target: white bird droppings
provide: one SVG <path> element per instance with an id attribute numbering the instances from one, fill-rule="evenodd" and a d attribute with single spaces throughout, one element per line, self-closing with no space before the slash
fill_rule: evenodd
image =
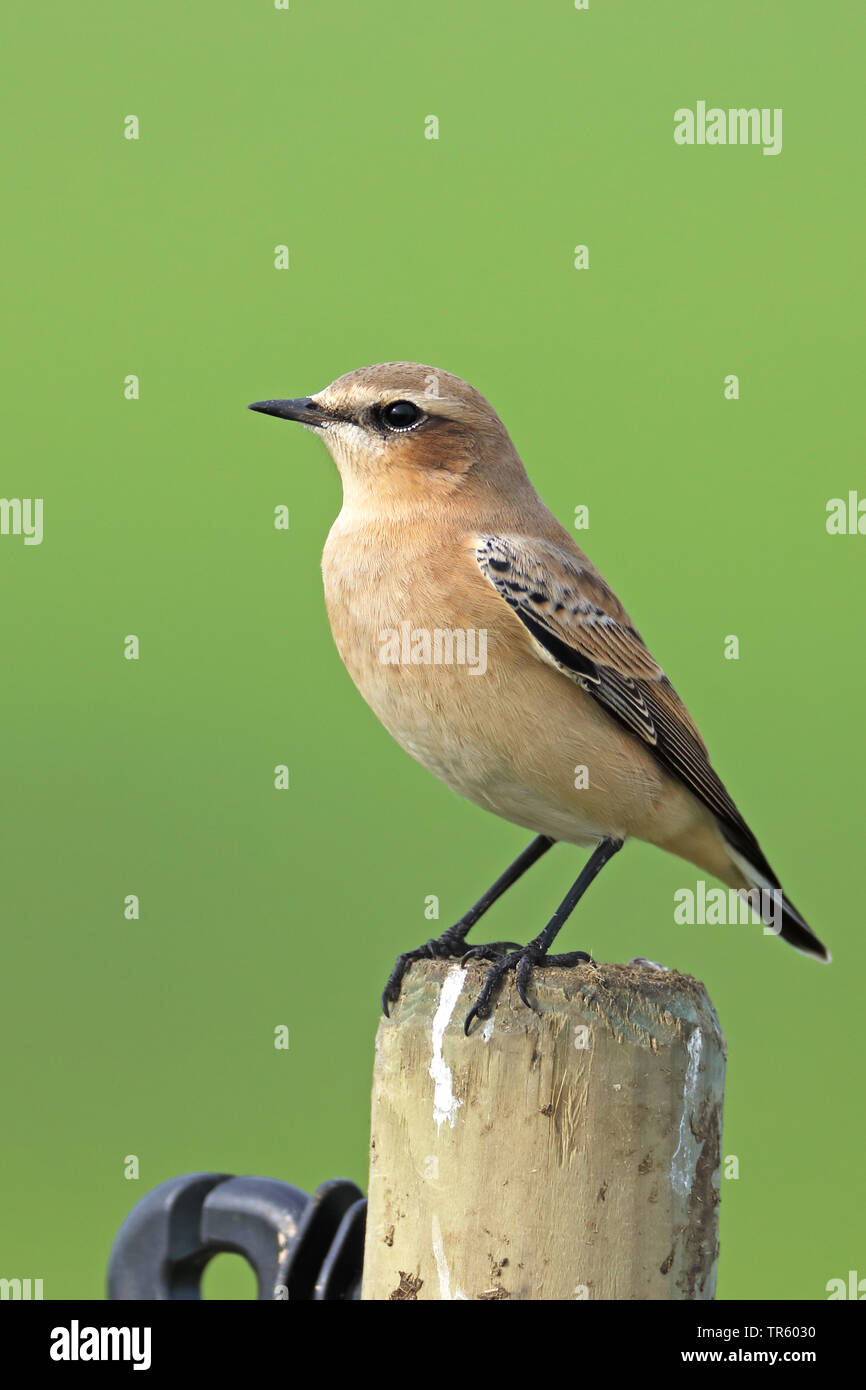
<path id="1" fill-rule="evenodd" d="M 434 1214 L 432 1218 L 432 1240 L 434 1257 L 436 1262 L 440 1291 L 440 1298 L 444 1301 L 460 1300 L 467 1301 L 467 1297 L 458 1287 L 452 1297 L 450 1286 L 450 1273 L 444 1251 L 444 1245 L 438 1216 Z"/>
<path id="2" fill-rule="evenodd" d="M 464 1103 L 453 1095 L 452 1074 L 444 1059 L 443 1052 L 444 1033 L 452 1016 L 466 976 L 466 970 L 455 966 L 448 974 L 443 982 L 440 999 L 432 1024 L 432 1057 L 429 1073 L 434 1082 L 433 1118 L 439 1131 L 444 1120 L 448 1120 L 450 1127 L 454 1127 L 457 1110 Z"/>
<path id="3" fill-rule="evenodd" d="M 692 1132 L 691 1117 L 695 1109 L 702 1044 L 702 1035 L 699 1028 L 695 1028 L 691 1034 L 687 1045 L 689 1057 L 684 1084 L 683 1111 L 680 1123 L 678 1145 L 672 1159 L 671 1170 L 671 1183 L 674 1190 L 682 1196 L 687 1196 L 691 1191 L 701 1147 Z"/>

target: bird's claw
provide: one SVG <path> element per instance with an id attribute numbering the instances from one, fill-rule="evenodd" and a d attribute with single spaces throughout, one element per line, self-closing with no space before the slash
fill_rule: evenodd
<path id="1" fill-rule="evenodd" d="M 508 941 L 501 941 L 476 945 L 466 950 L 461 957 L 461 966 L 470 960 L 485 960 L 494 961 L 498 960 L 508 952 L 521 949 L 520 943 Z"/>
<path id="2" fill-rule="evenodd" d="M 488 1019 L 503 977 L 514 968 L 517 992 L 524 1006 L 538 1012 L 527 993 L 534 967 L 540 964 L 567 967 L 583 963 L 595 963 L 585 950 L 550 956 L 536 941 L 522 947 L 518 942 L 502 941 L 480 944 L 464 950 L 464 933 L 458 925 L 437 938 L 431 939 L 422 946 L 399 955 L 382 994 L 382 1009 L 386 1017 L 390 1017 L 390 1009 L 399 997 L 403 979 L 408 968 L 415 961 L 428 959 L 459 958 L 462 965 L 471 960 L 483 960 L 491 962 L 476 1000 L 464 1021 L 464 1032 L 467 1036 L 474 1018 Z"/>
<path id="3" fill-rule="evenodd" d="M 422 946 L 399 955 L 389 977 L 381 997 L 382 1010 L 386 1017 L 390 1017 L 390 1007 L 398 1000 L 403 978 L 410 964 L 418 960 L 434 958 L 450 954 L 440 938 L 430 940 Z"/>
<path id="4" fill-rule="evenodd" d="M 528 997 L 527 990 L 534 967 L 538 965 L 565 967 L 594 962 L 590 954 L 582 950 L 556 955 L 548 955 L 533 942 L 495 960 L 486 974 L 477 999 L 464 1020 L 464 1034 L 468 1035 L 471 1024 L 475 1018 L 487 1019 L 490 1015 L 493 1001 L 499 990 L 502 980 L 509 970 L 514 969 L 517 992 L 524 1005 L 534 1011 L 538 1011 Z"/>
<path id="5" fill-rule="evenodd" d="M 432 959 L 460 958 L 462 964 L 468 959 L 481 959 L 498 960 L 510 949 L 520 950 L 519 942 L 497 942 L 482 944 L 465 950 L 465 937 L 468 927 L 458 923 L 438 937 L 430 940 L 422 946 L 399 955 L 381 997 L 382 1009 L 386 1017 L 390 1017 L 390 1009 L 399 997 L 403 979 L 408 968 L 414 961 Z"/>

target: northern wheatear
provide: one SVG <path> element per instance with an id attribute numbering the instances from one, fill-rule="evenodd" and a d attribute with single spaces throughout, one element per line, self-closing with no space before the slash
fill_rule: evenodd
<path id="1" fill-rule="evenodd" d="M 830 956 L 787 897 L 763 852 L 714 769 L 696 725 L 610 587 L 536 494 L 502 421 L 478 391 L 452 373 L 399 361 L 351 371 L 312 397 L 256 402 L 250 409 L 301 423 L 321 435 L 341 474 L 344 503 L 326 541 L 322 563 L 328 615 L 338 651 L 362 696 L 402 747 L 454 790 L 488 810 L 535 832 L 537 837 L 476 904 L 442 936 L 399 957 L 382 996 L 386 1014 L 410 962 L 429 956 L 475 956 L 493 961 L 468 1019 L 488 1016 L 501 979 L 512 968 L 523 1001 L 534 964 L 570 965 L 591 960 L 585 951 L 550 956 L 551 943 L 593 878 L 630 836 L 672 852 L 739 891 L 772 894 L 781 911 L 778 934 L 800 950 L 826 961 Z M 500 941 L 466 950 L 465 936 L 484 912 L 557 841 L 596 848 L 545 929 L 525 947 Z"/>

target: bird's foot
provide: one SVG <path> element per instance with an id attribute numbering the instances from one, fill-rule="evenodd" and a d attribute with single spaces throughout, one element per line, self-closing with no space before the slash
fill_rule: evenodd
<path id="1" fill-rule="evenodd" d="M 487 972 L 480 992 L 464 1023 L 464 1033 L 468 1035 L 469 1029 L 474 1018 L 488 1018 L 504 977 L 513 968 L 516 973 L 516 987 L 522 1002 L 528 1007 L 534 1009 L 526 993 L 533 968 L 538 965 L 564 967 L 594 962 L 590 954 L 584 951 L 577 951 L 561 954 L 546 954 L 543 948 L 532 942 L 525 946 L 499 957 Z M 480 948 L 465 953 L 464 959 L 472 957 Z"/>
<path id="2" fill-rule="evenodd" d="M 499 941 L 476 945 L 461 953 L 461 965 L 470 960 L 480 960 L 499 961 L 510 951 L 520 951 L 522 948 L 520 943 L 509 941 Z"/>
<path id="3" fill-rule="evenodd" d="M 459 922 L 438 937 L 430 940 L 422 946 L 399 955 L 382 994 L 382 1008 L 386 1017 L 390 1017 L 390 1009 L 399 997 L 404 976 L 410 965 L 419 960 L 458 958 L 478 954 L 478 958 L 499 959 L 510 949 L 519 949 L 519 944 L 514 942 L 496 942 L 477 946 L 467 952 L 465 948 L 465 938 L 470 926 Z"/>

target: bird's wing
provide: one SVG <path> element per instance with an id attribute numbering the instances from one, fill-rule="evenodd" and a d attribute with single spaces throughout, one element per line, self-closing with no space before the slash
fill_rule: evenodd
<path id="1" fill-rule="evenodd" d="M 556 544 L 543 539 L 498 535 L 477 537 L 475 556 L 481 571 L 531 634 L 542 655 L 578 684 L 626 728 L 650 747 L 660 763 L 678 778 L 715 814 L 728 842 L 776 884 L 777 880 L 758 844 L 710 762 L 706 746 L 683 703 L 642 640 L 616 596 L 594 569 Z"/>

